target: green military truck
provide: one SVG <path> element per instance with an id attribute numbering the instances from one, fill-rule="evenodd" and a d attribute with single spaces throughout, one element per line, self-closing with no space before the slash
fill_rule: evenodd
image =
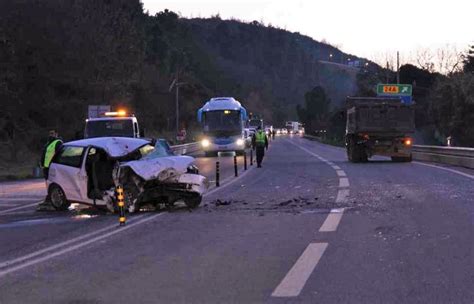
<path id="1" fill-rule="evenodd" d="M 369 158 L 375 155 L 389 156 L 394 162 L 409 162 L 413 159 L 411 153 L 413 141 L 412 137 L 415 130 L 414 115 L 414 105 L 402 103 L 401 98 L 383 97 L 348 97 L 346 102 L 347 108 L 346 135 L 346 148 L 349 161 L 354 162 L 367 162 Z"/>

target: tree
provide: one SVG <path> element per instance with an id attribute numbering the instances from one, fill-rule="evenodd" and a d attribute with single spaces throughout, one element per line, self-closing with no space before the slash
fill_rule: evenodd
<path id="1" fill-rule="evenodd" d="M 297 113 L 300 119 L 305 125 L 308 130 L 313 131 L 317 129 L 323 128 L 327 125 L 328 114 L 330 106 L 330 100 L 327 96 L 324 89 L 320 86 L 315 86 L 312 90 L 307 92 L 304 97 L 305 99 L 305 106 L 304 108 L 297 104 Z"/>
<path id="2" fill-rule="evenodd" d="M 474 44 L 472 45 L 471 45 L 467 53 L 464 57 L 463 64 L 464 64 L 463 71 L 466 73 L 474 73 Z"/>
<path id="3" fill-rule="evenodd" d="M 474 126 L 472 123 L 474 120 L 474 73 L 468 73 L 462 74 L 460 73 L 448 78 L 439 79 L 432 89 L 429 97 L 431 113 L 437 128 L 443 139 L 448 136 L 452 136 L 455 145 L 459 146 L 474 147 Z"/>

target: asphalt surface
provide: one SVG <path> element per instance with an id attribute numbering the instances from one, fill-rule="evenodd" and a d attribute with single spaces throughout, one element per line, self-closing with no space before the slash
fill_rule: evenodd
<path id="1" fill-rule="evenodd" d="M 238 178 L 233 177 L 233 157 L 219 157 L 222 170 L 222 186 L 210 190 L 199 208 L 191 212 L 185 208 L 178 208 L 169 212 L 150 212 L 132 216 L 125 227 L 117 228 L 117 217 L 89 210 L 62 212 L 36 212 L 30 205 L 43 195 L 42 181 L 0 184 L 0 303 L 474 303 L 474 172 L 462 168 L 464 175 L 419 163 L 393 163 L 381 157 L 364 164 L 348 164 L 344 149 L 325 145 L 297 137 L 284 136 L 272 142 L 260 170 L 252 166 L 244 173 L 240 157 Z M 197 157 L 197 163 L 201 172 L 213 181 L 216 158 Z"/>

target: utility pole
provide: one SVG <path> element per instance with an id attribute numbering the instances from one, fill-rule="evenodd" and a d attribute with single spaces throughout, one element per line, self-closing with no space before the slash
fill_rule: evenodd
<path id="1" fill-rule="evenodd" d="M 179 83 L 178 76 L 179 78 L 178 71 L 176 73 L 176 98 L 175 102 L 176 104 L 176 136 L 178 135 L 179 129 Z"/>
<path id="2" fill-rule="evenodd" d="M 176 77 L 171 84 L 169 88 L 169 92 L 171 92 L 174 86 L 176 90 L 175 95 L 175 99 L 176 117 L 176 136 L 178 135 L 179 129 L 179 88 L 180 86 L 185 84 L 185 82 L 181 82 L 177 81 L 179 80 L 178 70 L 176 73 Z"/>
<path id="3" fill-rule="evenodd" d="M 386 66 L 386 82 L 388 85 L 389 81 L 389 63 L 387 59 Z"/>
<path id="4" fill-rule="evenodd" d="M 399 51 L 397 51 L 397 84 L 400 84 L 400 68 L 399 55 Z"/>

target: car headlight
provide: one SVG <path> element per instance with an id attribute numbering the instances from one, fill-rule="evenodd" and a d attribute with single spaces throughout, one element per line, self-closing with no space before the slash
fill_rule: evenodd
<path id="1" fill-rule="evenodd" d="M 239 147 L 240 146 L 244 145 L 244 140 L 242 139 L 237 139 L 236 143 Z"/>
<path id="2" fill-rule="evenodd" d="M 204 148 L 209 147 L 210 143 L 211 142 L 207 139 L 203 139 L 201 142 L 201 144 Z"/>

